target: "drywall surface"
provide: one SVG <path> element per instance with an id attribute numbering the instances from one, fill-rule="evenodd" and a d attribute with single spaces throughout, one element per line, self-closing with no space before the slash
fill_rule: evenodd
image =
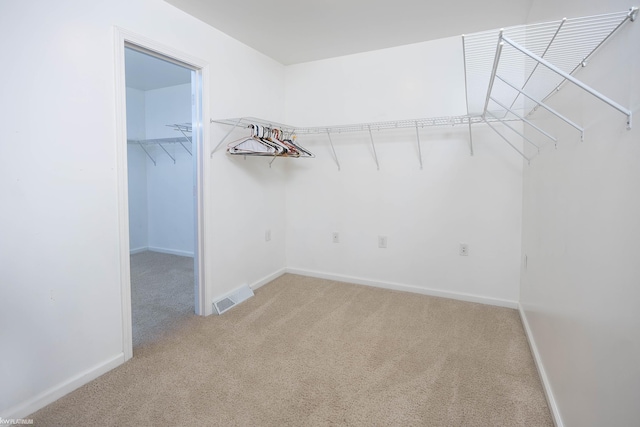
<path id="1" fill-rule="evenodd" d="M 147 249 L 187 256 L 194 256 L 194 192 L 193 183 L 195 162 L 192 154 L 195 148 L 181 132 L 167 126 L 169 124 L 190 124 L 192 119 L 191 84 L 180 85 L 145 91 L 127 88 L 127 126 L 129 135 L 136 135 L 135 128 L 141 128 L 142 137 L 133 137 L 128 139 L 182 138 L 177 142 L 144 145 L 149 157 L 139 145 L 128 145 L 130 250 L 134 252 Z M 139 95 L 143 98 L 137 103 L 132 102 L 139 99 Z M 183 70 L 189 76 L 190 70 Z"/>
<path id="2" fill-rule="evenodd" d="M 289 160 L 287 186 L 287 266 L 297 271 L 386 285 L 396 288 L 478 300 L 497 304 L 514 303 L 518 300 L 521 235 L 521 186 L 522 158 L 484 125 L 475 125 L 473 133 L 474 156 L 470 156 L 468 127 L 420 128 L 421 149 L 423 165 L 421 170 L 415 129 L 383 131 L 372 130 L 380 171 L 377 167 L 368 131 L 332 135 L 340 167 L 335 163 L 327 135 L 300 136 L 299 141 L 317 155 L 316 159 Z M 326 125 L 466 114 L 462 57 L 460 37 L 291 66 L 287 67 L 286 106 L 288 122 L 297 125 Z M 459 243 L 468 243 L 469 256 L 459 256 Z M 378 248 L 378 236 L 387 237 L 387 248 Z M 339 233 L 339 243 L 333 243 L 333 232 Z"/>
<path id="3" fill-rule="evenodd" d="M 156 165 L 147 163 L 148 209 L 148 245 L 150 249 L 188 256 L 194 256 L 194 191 L 193 187 L 194 163 L 192 155 L 179 143 L 163 144 L 163 146 L 175 160 L 175 162 L 157 146 L 154 150 Z M 182 133 L 165 125 L 170 124 L 191 123 L 191 84 L 184 84 L 145 92 L 146 107 L 145 116 L 146 134 L 148 138 L 156 138 L 183 137 Z M 183 143 L 189 151 L 194 152 L 194 147 L 185 139 Z"/>
<path id="4" fill-rule="evenodd" d="M 148 248 L 147 189 L 147 165 L 148 157 L 140 146 L 128 143 L 127 148 L 129 212 L 129 223 L 130 251 L 137 252 Z M 127 140 L 145 140 L 145 95 L 143 91 L 127 87 L 126 92 L 127 126 Z"/>
<path id="5" fill-rule="evenodd" d="M 637 126 L 627 131 L 625 116 L 577 88 L 567 85 L 548 101 L 553 107 L 585 127 L 585 139 L 582 143 L 576 131 L 539 110 L 531 117 L 560 139 L 557 148 L 548 147 L 524 169 L 523 254 L 527 256 L 527 266 L 522 270 L 521 305 L 526 315 L 555 404 L 564 426 L 636 426 L 640 419 L 640 333 L 640 312 L 637 307 L 640 297 L 640 246 L 637 242 L 640 232 L 640 135 Z M 637 77 L 640 73 L 640 22 L 629 23 L 575 76 L 624 106 L 631 108 L 637 117 L 640 110 L 640 88 Z M 592 2 L 567 2 L 535 1 L 529 19 L 536 21 L 625 10 L 633 4 L 624 1 Z"/>
<path id="6" fill-rule="evenodd" d="M 0 101 L 0 112 L 7 134 L 20 143 L 0 145 L 0 176 L 4 209 L 0 210 L 0 276 L 0 300 L 6 303 L 0 313 L 0 340 L 7 349 L 0 357 L 0 417 L 9 418 L 24 416 L 123 361 L 120 254 L 130 249 L 119 242 L 114 27 L 119 26 L 211 64 L 208 73 L 211 116 L 230 117 L 247 114 L 282 120 L 284 81 L 284 67 L 160 0 L 117 0 L 91 3 L 68 0 L 53 2 L 3 2 L 0 23 L 4 35 L 0 40 L 0 48 L 7 57 L 20 58 L 0 68 L 0 81 L 6 82 Z M 221 295 L 245 283 L 253 283 L 284 268 L 284 188 L 280 164 L 269 169 L 265 162 L 233 162 L 220 152 L 207 162 L 206 196 L 213 204 L 205 223 L 206 286 L 211 296 Z M 227 128 L 210 126 L 204 117 L 212 142 L 222 138 Z M 274 230 L 269 245 L 264 240 L 263 220 Z M 208 155 L 212 147 L 206 139 L 204 151 Z"/>

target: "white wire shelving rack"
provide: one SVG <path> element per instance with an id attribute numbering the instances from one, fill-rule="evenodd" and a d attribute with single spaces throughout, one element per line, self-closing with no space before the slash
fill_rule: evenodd
<path id="1" fill-rule="evenodd" d="M 181 145 L 183 149 L 192 155 L 192 152 L 189 148 L 192 143 L 191 133 L 192 129 L 192 125 L 189 123 L 184 123 L 180 124 L 175 124 L 165 125 L 181 133 L 181 135 L 176 137 L 171 137 L 137 140 L 139 139 L 128 139 L 127 142 L 131 145 L 137 145 L 144 151 L 146 155 L 156 167 L 157 162 L 150 152 L 150 147 L 158 147 L 176 164 L 176 157 L 170 153 L 165 146 L 168 144 L 177 144 Z"/>
<path id="2" fill-rule="evenodd" d="M 484 122 L 483 117 L 477 116 L 460 115 L 462 116 L 451 116 L 378 122 L 329 126 L 307 127 L 298 127 L 251 117 L 236 118 L 230 119 L 210 120 L 214 123 L 233 126 L 211 152 L 211 157 L 215 153 L 233 131 L 238 128 L 247 128 L 254 124 L 272 128 L 277 128 L 289 134 L 304 135 L 315 135 L 326 134 L 329 141 L 334 159 L 339 170 L 340 166 L 331 135 L 355 132 L 368 132 L 376 165 L 379 171 L 379 164 L 373 136 L 373 131 L 397 129 L 415 129 L 420 165 L 422 169 L 422 157 L 420 141 L 420 130 L 426 127 L 468 125 Z M 472 154 L 473 146 L 470 138 L 470 149 Z"/>
<path id="3" fill-rule="evenodd" d="M 487 125 L 529 161 L 528 157 L 490 122 L 514 118 L 535 129 L 549 140 L 557 144 L 557 139 L 527 119 L 539 108 L 544 108 L 557 118 L 578 130 L 583 138 L 584 128 L 545 103 L 566 84 L 571 83 L 594 96 L 625 115 L 628 129 L 632 127 L 632 115 L 631 111 L 582 82 L 575 77 L 579 70 L 587 66 L 590 59 L 624 24 L 637 20 L 638 8 L 634 7 L 627 11 L 520 26 L 482 32 L 462 36 L 467 94 L 467 106 L 469 114 L 481 116 Z M 512 128 L 510 129 L 525 141 L 539 147 L 521 132 Z"/>
<path id="4" fill-rule="evenodd" d="M 531 159 L 498 128 L 499 124 L 510 130 L 539 151 L 540 146 L 511 124 L 518 121 L 533 128 L 550 141 L 557 143 L 557 138 L 530 121 L 529 117 L 539 108 L 544 108 L 559 119 L 576 128 L 584 137 L 584 128 L 546 104 L 547 99 L 554 95 L 569 81 L 627 116 L 627 127 L 631 129 L 632 121 L 631 111 L 580 81 L 574 75 L 589 62 L 590 58 L 625 24 L 637 20 L 638 8 L 634 7 L 627 11 L 527 25 L 523 25 L 475 33 L 462 36 L 467 114 L 463 115 L 331 126 L 299 127 L 251 117 L 211 120 L 212 123 L 232 126 L 211 152 L 211 158 L 235 129 L 249 127 L 253 124 L 280 129 L 286 133 L 301 135 L 326 134 L 338 169 L 340 165 L 331 135 L 352 132 L 368 132 L 377 169 L 379 165 L 372 131 L 415 128 L 417 145 L 421 170 L 423 165 L 420 141 L 420 129 L 427 127 L 464 125 L 468 127 L 470 155 L 473 155 L 472 125 L 485 124 L 530 163 Z"/>

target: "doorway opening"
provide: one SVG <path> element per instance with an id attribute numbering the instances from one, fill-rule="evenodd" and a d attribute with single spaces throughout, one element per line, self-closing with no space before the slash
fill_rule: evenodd
<path id="1" fill-rule="evenodd" d="M 204 180 L 203 143 L 203 72 L 205 65 L 190 58 L 183 60 L 179 53 L 116 28 L 116 57 L 118 114 L 120 199 L 121 225 L 120 229 L 122 301 L 123 311 L 123 350 L 126 361 L 133 356 L 133 348 L 156 341 L 176 327 L 180 321 L 196 314 L 205 315 L 204 269 L 200 261 L 203 257 Z"/>
<path id="2" fill-rule="evenodd" d="M 195 227 L 194 172 L 192 127 L 193 107 L 191 100 L 193 70 L 127 46 L 125 52 L 126 107 L 127 113 L 127 154 L 129 213 L 129 229 L 133 348 L 156 341 L 165 333 L 195 312 L 195 273 L 197 269 L 194 261 L 196 232 Z"/>

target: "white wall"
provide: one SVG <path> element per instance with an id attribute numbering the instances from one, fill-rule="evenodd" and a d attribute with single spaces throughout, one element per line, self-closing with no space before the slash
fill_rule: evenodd
<path id="1" fill-rule="evenodd" d="M 289 160 L 287 186 L 287 266 L 295 271 L 396 288 L 514 306 L 518 299 L 521 235 L 522 158 L 483 125 L 474 126 L 474 157 L 469 156 L 467 127 L 422 129 L 421 134 L 424 169 L 420 170 L 414 130 L 373 132 L 380 168 L 377 172 L 368 132 L 334 135 L 333 139 L 342 169 L 338 171 L 333 160 L 326 135 L 300 137 L 299 141 L 317 155 L 316 159 Z M 286 122 L 296 125 L 324 125 L 466 114 L 461 43 L 459 36 L 446 39 L 287 67 Z M 458 256 L 459 242 L 469 243 L 469 257 Z M 377 235 L 388 236 L 388 249 L 378 249 Z M 332 232 L 340 232 L 340 244 L 332 243 Z"/>
<path id="2" fill-rule="evenodd" d="M 194 256 L 194 197 L 193 182 L 194 159 L 180 143 L 166 143 L 162 145 L 175 160 L 175 162 L 158 145 L 147 145 L 146 149 L 155 162 L 150 159 L 139 145 L 128 145 L 130 244 L 130 251 L 151 250 L 186 256 Z M 192 108 L 191 103 L 191 84 L 173 86 L 145 91 L 127 88 L 127 129 L 131 139 L 160 138 L 183 137 L 181 133 L 167 126 L 167 124 L 191 123 Z M 186 140 L 182 143 L 193 153 L 195 148 Z M 143 137 L 134 137 L 140 133 Z M 184 69 L 188 75 L 191 71 Z"/>
<path id="3" fill-rule="evenodd" d="M 1 3 L 0 25 L 3 29 L 0 48 L 6 58 L 19 58 L 0 67 L 0 80 L 3 84 L 0 110 L 5 136 L 10 135 L 12 143 L 0 143 L 2 195 L 0 254 L 0 300 L 5 302 L 0 313 L 0 340 L 9 350 L 0 355 L 0 417 L 9 418 L 24 416 L 121 362 L 124 358 L 120 282 L 120 251 L 129 251 L 119 243 L 118 202 L 118 172 L 116 156 L 114 24 L 210 63 L 210 114 L 214 117 L 231 117 L 248 114 L 282 120 L 284 67 L 160 0 L 115 0 L 107 2 L 85 2 L 74 0 Z M 205 224 L 207 276 L 206 286 L 213 297 L 245 283 L 253 283 L 284 269 L 284 193 L 280 164 L 270 169 L 262 162 L 235 162 L 219 152 L 205 165 L 210 169 L 206 190 L 214 205 Z M 264 243 L 263 219 L 274 229 L 272 242 Z M 216 143 L 227 129 L 211 125 L 211 141 Z M 248 260 L 238 269 L 238 253 Z M 205 153 L 211 148 L 206 140 Z"/>
<path id="4" fill-rule="evenodd" d="M 576 131 L 539 111 L 532 117 L 561 139 L 557 149 L 544 150 L 524 171 L 523 251 L 528 257 L 527 268 L 522 271 L 521 303 L 555 403 L 564 426 L 637 426 L 640 419 L 640 311 L 640 246 L 636 243 L 640 233 L 640 134 L 637 124 L 630 132 L 626 130 L 624 115 L 570 85 L 549 100 L 551 105 L 585 127 L 585 140 L 581 143 Z M 640 111 L 640 86 L 637 78 L 640 74 L 640 23 L 635 21 L 622 30 L 576 75 L 580 79 L 633 111 L 636 120 Z M 580 1 L 558 2 L 535 0 L 528 20 L 538 21 L 626 10 L 638 2 L 622 1 Z"/>
<path id="5" fill-rule="evenodd" d="M 129 224 L 130 250 L 134 252 L 145 250 L 148 246 L 147 191 L 147 165 L 148 157 L 139 145 L 128 144 L 127 148 L 128 170 L 129 214 Z M 145 140 L 145 95 L 143 91 L 127 87 L 126 92 L 127 126 L 127 139 L 136 140 Z"/>
<path id="6" fill-rule="evenodd" d="M 148 246 L 150 250 L 162 251 L 181 255 L 192 256 L 194 252 L 194 220 L 193 157 L 178 143 L 164 144 L 164 146 L 175 159 L 175 163 L 158 146 L 153 149 L 156 162 L 155 166 L 147 161 L 148 213 Z M 191 123 L 191 84 L 184 84 L 145 92 L 146 107 L 145 114 L 146 134 L 148 138 L 180 137 L 181 133 L 165 125 L 170 124 Z M 193 153 L 193 149 L 188 142 L 184 141 L 185 146 Z"/>

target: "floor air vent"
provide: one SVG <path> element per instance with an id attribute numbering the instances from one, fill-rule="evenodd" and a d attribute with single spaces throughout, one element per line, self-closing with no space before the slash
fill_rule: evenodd
<path id="1" fill-rule="evenodd" d="M 245 285 L 221 297 L 213 302 L 214 311 L 218 314 L 222 314 L 236 305 L 246 300 L 254 295 L 253 290 L 247 285 Z"/>

